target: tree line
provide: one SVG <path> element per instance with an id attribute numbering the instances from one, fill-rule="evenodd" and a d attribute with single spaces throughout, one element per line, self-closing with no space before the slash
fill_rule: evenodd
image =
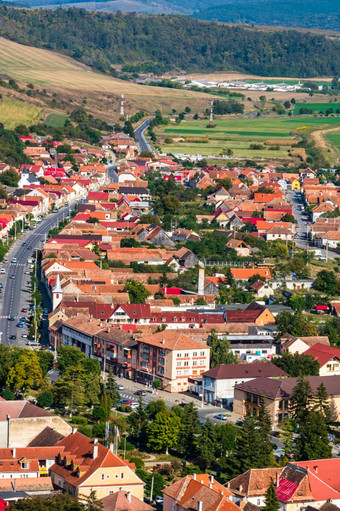
<path id="1" fill-rule="evenodd" d="M 143 15 L 115 13 L 94 13 L 81 9 L 36 10 L 16 9 L 0 5 L 0 14 L 1 24 L 0 35 L 24 44 L 62 52 L 108 74 L 114 73 L 112 66 L 132 63 L 157 61 L 169 70 L 182 69 L 189 71 L 219 71 L 231 69 L 264 76 L 300 76 L 304 77 L 337 75 L 340 65 L 339 41 L 320 35 L 290 31 L 262 31 L 253 29 L 220 25 L 214 22 L 208 23 L 177 15 Z"/>

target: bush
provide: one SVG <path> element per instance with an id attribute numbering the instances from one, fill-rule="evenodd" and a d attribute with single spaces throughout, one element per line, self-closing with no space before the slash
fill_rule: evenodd
<path id="1" fill-rule="evenodd" d="M 84 417 L 80 416 L 74 416 L 72 417 L 72 421 L 75 425 L 76 424 L 83 426 L 86 426 L 88 424 L 88 420 Z"/>
<path id="2" fill-rule="evenodd" d="M 95 437 L 100 437 L 104 438 L 105 436 L 105 423 L 98 423 L 94 425 L 92 429 L 92 435 Z"/>
<path id="3" fill-rule="evenodd" d="M 132 456 L 129 460 L 129 463 L 134 463 L 137 469 L 138 468 L 143 468 L 144 466 L 144 461 L 140 458 L 136 456 Z"/>
<path id="4" fill-rule="evenodd" d="M 84 426 L 81 426 L 79 429 L 79 433 L 80 433 L 90 438 L 94 437 L 93 436 L 93 434 L 92 427 L 88 425 Z"/>
<path id="5" fill-rule="evenodd" d="M 116 409 L 119 411 L 127 413 L 131 413 L 132 412 L 132 408 L 129 406 L 125 405 L 121 405 Z"/>
<path id="6" fill-rule="evenodd" d="M 8 401 L 14 400 L 15 399 L 15 395 L 10 389 L 6 389 L 1 393 L 2 398 Z"/>
<path id="7" fill-rule="evenodd" d="M 105 421 L 106 419 L 106 413 L 103 407 L 99 405 L 95 405 L 93 408 L 92 416 L 95 421 Z"/>
<path id="8" fill-rule="evenodd" d="M 37 405 L 41 407 L 48 407 L 52 406 L 53 402 L 53 395 L 51 391 L 47 390 L 38 395 L 37 400 Z"/>

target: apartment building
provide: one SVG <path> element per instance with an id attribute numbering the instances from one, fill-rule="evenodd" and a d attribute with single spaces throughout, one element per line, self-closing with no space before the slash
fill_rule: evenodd
<path id="1" fill-rule="evenodd" d="M 146 336 L 137 339 L 138 344 L 137 361 L 137 380 L 150 384 L 156 379 L 161 381 L 163 389 L 170 392 L 182 392 L 188 390 L 188 379 L 192 377 L 198 376 L 209 369 L 210 355 L 210 348 L 204 343 L 195 340 L 174 330 L 169 330 Z"/>

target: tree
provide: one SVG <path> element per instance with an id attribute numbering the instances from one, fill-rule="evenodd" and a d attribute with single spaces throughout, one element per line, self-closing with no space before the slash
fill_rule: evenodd
<path id="1" fill-rule="evenodd" d="M 135 304 L 140 303 L 145 303 L 145 301 L 151 294 L 145 287 L 142 283 L 135 280 L 127 280 L 127 281 L 124 287 L 124 292 L 126 292 L 129 294 L 130 302 Z"/>
<path id="2" fill-rule="evenodd" d="M 279 511 L 280 507 L 280 504 L 277 496 L 275 486 L 273 480 L 271 480 L 270 484 L 266 492 L 264 502 L 264 508 L 263 506 L 264 511 Z"/>
<path id="3" fill-rule="evenodd" d="M 65 493 L 53 494 L 49 496 L 35 496 L 11 502 L 11 511 L 86 511 L 86 510 L 83 504 L 79 502 L 67 492 Z"/>
<path id="4" fill-rule="evenodd" d="M 4 389 L 1 394 L 1 396 L 4 400 L 9 401 L 15 400 L 15 396 L 14 392 L 13 392 L 9 389 Z"/>
<path id="5" fill-rule="evenodd" d="M 293 390 L 291 397 L 290 404 L 293 418 L 297 422 L 299 426 L 303 423 L 307 414 L 311 407 L 313 396 L 312 389 L 310 384 L 308 380 L 304 379 L 304 377 L 299 377 L 296 385 Z"/>
<path id="6" fill-rule="evenodd" d="M 304 419 L 300 423 L 300 434 L 296 440 L 297 460 L 305 460 L 329 458 L 332 458 L 332 450 L 329 442 L 327 426 L 323 415 L 314 410 L 311 410 L 304 414 Z"/>
<path id="7" fill-rule="evenodd" d="M 201 469 L 205 471 L 216 458 L 217 439 L 215 427 L 213 423 L 208 418 L 207 420 L 203 427 L 202 426 L 202 431 L 198 438 L 197 443 L 197 461 Z"/>
<path id="8" fill-rule="evenodd" d="M 145 406 L 143 401 L 142 396 L 139 396 L 139 400 L 138 407 L 135 411 L 128 416 L 128 422 L 130 426 L 130 432 L 132 436 L 139 442 L 141 442 L 145 439 L 146 433 L 145 429 L 148 423 L 147 412 L 146 414 Z"/>
<path id="9" fill-rule="evenodd" d="M 90 406 L 98 404 L 100 402 L 101 384 L 101 376 L 97 374 L 90 374 L 85 372 L 83 378 L 84 387 L 85 395 L 85 399 L 86 403 Z"/>
<path id="10" fill-rule="evenodd" d="M 146 429 L 147 435 L 147 446 L 157 451 L 162 451 L 164 448 L 167 455 L 169 448 L 173 448 L 177 445 L 180 429 L 180 421 L 179 417 L 168 411 L 166 412 L 161 412 L 157 414 L 152 422 L 148 424 Z"/>
<path id="11" fill-rule="evenodd" d="M 230 348 L 230 342 L 226 339 L 221 339 L 217 336 L 216 332 L 212 331 L 208 340 L 208 345 L 211 347 L 210 364 L 212 368 L 217 366 L 221 364 L 230 364 L 238 362 L 236 355 L 234 355 Z"/>
<path id="12" fill-rule="evenodd" d="M 37 354 L 33 351 L 28 350 L 20 356 L 15 366 L 10 369 L 7 379 L 6 385 L 11 389 L 15 389 L 22 390 L 25 396 L 27 388 L 32 388 L 35 384 L 38 388 L 42 382 L 42 372 Z"/>
<path id="13" fill-rule="evenodd" d="M 273 363 L 280 368 L 288 373 L 291 377 L 314 376 L 318 376 L 319 374 L 320 364 L 313 356 L 304 354 L 284 352 L 281 357 L 274 357 L 272 360 Z"/>
<path id="14" fill-rule="evenodd" d="M 47 390 L 39 394 L 37 398 L 37 405 L 41 407 L 48 407 L 52 406 L 53 402 L 53 394 L 51 391 Z"/>
<path id="15" fill-rule="evenodd" d="M 100 405 L 105 411 L 105 418 L 107 421 L 110 417 L 111 413 L 111 400 L 110 395 L 106 393 L 107 394 L 102 394 L 100 400 Z"/>
<path id="16" fill-rule="evenodd" d="M 71 411 L 75 407 L 79 407 L 85 403 L 84 373 L 83 367 L 80 364 L 74 367 L 70 366 L 58 379 L 53 386 L 54 402 L 59 405 L 71 407 Z"/>
<path id="17" fill-rule="evenodd" d="M 331 410 L 329 404 L 329 396 L 326 388 L 323 382 L 321 382 L 317 389 L 314 399 L 315 400 L 314 409 L 316 411 L 322 415 L 327 425 L 331 422 Z"/>
<path id="18" fill-rule="evenodd" d="M 237 439 L 236 446 L 232 458 L 233 463 L 236 465 L 238 474 L 244 472 L 251 468 L 261 468 L 261 440 L 256 418 L 251 413 L 248 409 L 239 436 Z"/>
<path id="19" fill-rule="evenodd" d="M 65 373 L 68 368 L 77 366 L 83 362 L 86 357 L 83 352 L 73 347 L 61 345 L 58 349 L 57 354 L 57 362 L 58 368 L 61 374 Z"/>
<path id="20" fill-rule="evenodd" d="M 150 497 L 151 491 L 152 479 L 153 477 L 153 496 L 161 495 L 163 490 L 166 485 L 164 477 L 159 472 L 155 472 L 152 474 L 144 469 L 138 468 L 136 471 L 136 475 L 145 482 L 145 491 L 146 495 Z"/>
<path id="21" fill-rule="evenodd" d="M 181 429 L 177 448 L 180 452 L 184 453 L 185 457 L 191 458 L 196 452 L 196 436 L 199 431 L 199 425 L 198 412 L 196 408 L 192 402 L 191 402 L 183 407 L 179 406 L 172 407 L 172 411 L 180 417 L 181 421 Z"/>
<path id="22" fill-rule="evenodd" d="M 97 491 L 91 490 L 89 495 L 87 496 L 81 495 L 81 500 L 85 501 L 85 511 L 99 511 L 103 510 L 103 504 L 101 500 L 97 499 L 96 492 Z"/>
<path id="23" fill-rule="evenodd" d="M 13 169 L 8 169 L 0 174 L 0 182 L 5 185 L 12 187 L 17 187 L 20 177 L 18 173 L 18 172 Z"/>
<path id="24" fill-rule="evenodd" d="M 287 459 L 292 459 L 294 454 L 293 441 L 293 436 L 294 428 L 293 423 L 291 418 L 287 416 L 284 420 L 282 425 L 281 428 L 281 432 L 280 437 L 283 438 L 284 442 L 284 452 L 286 458 L 287 456 Z"/>
<path id="25" fill-rule="evenodd" d="M 302 312 L 306 307 L 306 301 L 305 296 L 301 293 L 297 294 L 294 294 L 290 297 L 289 302 L 289 304 L 294 311 Z"/>
<path id="26" fill-rule="evenodd" d="M 317 290 L 323 292 L 329 296 L 335 296 L 337 292 L 337 281 L 336 274 L 332 271 L 322 270 L 317 274 L 314 285 Z"/>
<path id="27" fill-rule="evenodd" d="M 272 454 L 273 450 L 273 446 L 271 442 L 272 428 L 272 424 L 270 415 L 265 405 L 264 400 L 261 400 L 259 404 L 260 407 L 258 417 L 258 421 L 259 433 L 261 445 L 261 462 L 262 466 L 266 467 L 271 465 L 273 461 L 273 456 Z"/>
<path id="28" fill-rule="evenodd" d="M 164 401 L 165 400 L 159 399 L 158 400 L 149 402 L 146 409 L 149 419 L 153 420 L 158 413 L 165 412 L 167 411 L 167 408 Z"/>
<path id="29" fill-rule="evenodd" d="M 49 351 L 45 350 L 41 350 L 39 351 L 38 352 L 38 356 L 39 362 L 42 372 L 43 377 L 45 377 L 47 373 L 53 366 L 54 358 L 53 354 Z"/>
<path id="30" fill-rule="evenodd" d="M 92 415 L 94 421 L 99 421 L 97 422 L 105 421 L 107 417 L 106 411 L 103 407 L 99 405 L 95 405 L 93 408 Z"/>
<path id="31" fill-rule="evenodd" d="M 105 386 L 105 393 L 109 395 L 110 396 L 111 404 L 112 407 L 116 408 L 120 399 L 120 395 L 119 393 L 117 384 L 112 372 L 113 371 L 109 371 L 107 378 L 107 380 Z"/>

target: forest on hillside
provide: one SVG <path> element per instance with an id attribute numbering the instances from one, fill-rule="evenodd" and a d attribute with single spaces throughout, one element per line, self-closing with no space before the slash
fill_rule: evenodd
<path id="1" fill-rule="evenodd" d="M 179 15 L 145 15 L 89 12 L 83 9 L 31 10 L 0 6 L 0 35 L 23 44 L 62 52 L 102 72 L 114 74 L 113 66 L 135 63 L 155 63 L 170 71 L 224 71 L 235 70 L 265 76 L 298 76 L 303 77 L 340 75 L 340 41 L 315 34 L 292 31 L 266 31 L 221 25 L 213 22 L 206 22 Z"/>
<path id="2" fill-rule="evenodd" d="M 214 6 L 205 5 L 204 8 L 194 14 L 194 17 L 201 19 L 235 23 L 263 25 L 272 25 L 290 27 L 315 28 L 329 30 L 340 31 L 340 12 L 338 2 L 334 0 L 297 0 L 241 0 L 237 1 L 233 0 L 226 0 L 224 6 L 217 2 Z"/>

